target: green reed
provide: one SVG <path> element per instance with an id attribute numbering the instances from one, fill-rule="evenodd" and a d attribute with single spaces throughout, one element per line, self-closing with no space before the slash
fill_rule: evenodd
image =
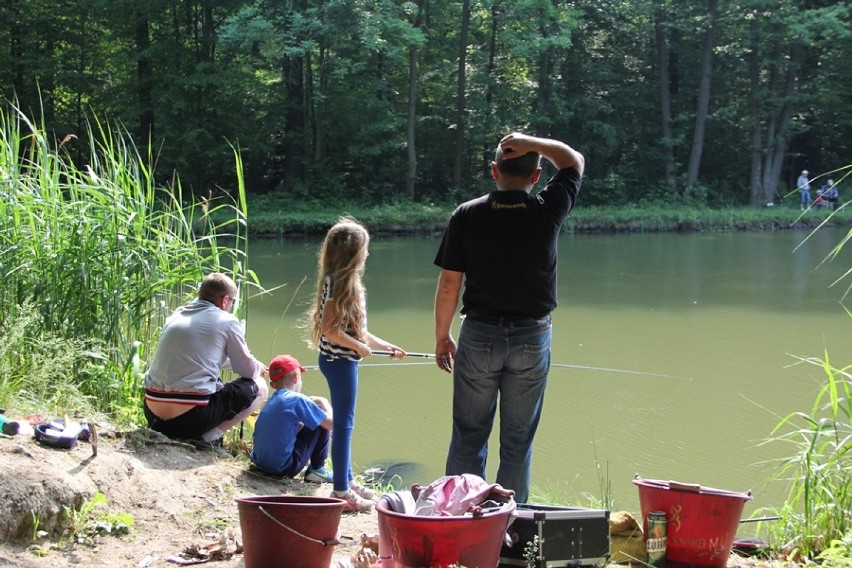
<path id="1" fill-rule="evenodd" d="M 204 274 L 215 270 L 230 273 L 242 288 L 256 280 L 246 263 L 245 197 L 239 153 L 235 151 L 238 182 L 233 200 L 227 195 L 197 200 L 185 194 L 177 176 L 166 186 L 156 184 L 152 156 L 141 156 L 126 132 L 95 121 L 79 139 L 70 136 L 58 143 L 50 139 L 45 128 L 14 108 L 0 109 L 0 273 L 5 283 L 0 289 L 0 327 L 10 329 L 26 304 L 37 316 L 37 327 L 27 327 L 26 340 L 20 342 L 17 353 L 46 337 L 64 339 L 75 358 L 57 379 L 66 382 L 101 411 L 138 417 L 141 372 L 156 343 L 163 321 L 174 307 L 191 297 Z M 18 395 L 37 378 L 24 370 L 0 376 L 0 404 L 26 404 Z M 86 139 L 86 164 L 75 165 L 65 148 Z"/>
<path id="2" fill-rule="evenodd" d="M 775 427 L 768 442 L 789 446 L 789 453 L 779 462 L 772 479 L 785 480 L 788 490 L 784 505 L 774 511 L 781 519 L 768 528 L 777 548 L 791 559 L 812 559 L 820 557 L 825 561 L 830 550 L 833 559 L 841 548 L 848 555 L 852 549 L 842 543 L 852 542 L 852 365 L 838 365 L 830 360 L 829 353 L 825 352 L 821 357 L 799 357 L 797 364 L 817 366 L 826 378 L 809 412 L 794 412 L 782 418 Z M 835 258 L 852 236 L 851 229 L 831 252 L 825 261 Z M 843 174 L 838 184 L 849 176 L 852 166 L 837 170 Z M 852 273 L 851 268 L 832 285 L 839 284 Z M 848 286 L 844 295 L 844 302 L 850 293 Z M 852 312 L 844 305 L 847 313 L 852 317 Z"/>
<path id="3" fill-rule="evenodd" d="M 794 412 L 784 417 L 776 426 L 769 441 L 775 444 L 785 444 L 791 449 L 779 462 L 772 478 L 783 480 L 789 485 L 784 505 L 773 512 L 782 518 L 770 527 L 770 532 L 778 549 L 794 557 L 814 558 L 835 540 L 848 536 L 852 530 L 852 395 L 852 365 L 841 368 L 831 365 L 827 353 L 824 359 L 802 359 L 801 363 L 819 366 L 824 371 L 826 378 L 809 412 Z"/>

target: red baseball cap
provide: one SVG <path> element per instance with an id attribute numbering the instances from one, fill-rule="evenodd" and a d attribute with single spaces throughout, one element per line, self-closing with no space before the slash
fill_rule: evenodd
<path id="1" fill-rule="evenodd" d="M 276 381 L 282 378 L 292 371 L 298 368 L 302 372 L 308 371 L 305 367 L 301 365 L 297 359 L 291 355 L 279 355 L 272 359 L 268 368 L 270 381 Z"/>

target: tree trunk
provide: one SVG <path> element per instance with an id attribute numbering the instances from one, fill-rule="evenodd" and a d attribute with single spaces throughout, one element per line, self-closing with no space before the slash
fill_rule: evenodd
<path id="1" fill-rule="evenodd" d="M 12 84 L 14 95 L 17 99 L 16 104 L 24 97 L 24 72 L 22 40 L 24 34 L 24 30 L 21 24 L 20 4 L 19 0 L 13 0 L 11 7 L 7 8 L 10 12 L 11 29 L 9 33 L 10 41 L 10 60 L 12 67 Z"/>
<path id="2" fill-rule="evenodd" d="M 417 62 L 418 56 L 418 48 L 413 45 L 409 47 L 409 75 L 408 90 L 409 94 L 406 129 L 407 146 L 408 166 L 406 178 L 406 195 L 409 199 L 413 199 L 415 195 L 415 184 L 417 172 L 417 160 L 415 142 L 415 128 L 416 114 L 417 80 L 418 66 Z"/>
<path id="3" fill-rule="evenodd" d="M 660 70 L 660 103 L 663 137 L 665 181 L 670 190 L 674 192 L 677 188 L 674 157 L 674 143 L 673 124 L 671 110 L 671 100 L 669 66 L 669 55 L 668 44 L 664 28 L 662 11 L 658 11 L 655 17 L 655 34 L 658 52 L 658 63 Z"/>
<path id="4" fill-rule="evenodd" d="M 543 48 L 538 55 L 538 90 L 532 116 L 532 120 L 535 135 L 541 137 L 547 137 L 551 134 L 552 120 L 550 109 L 552 105 L 552 80 L 554 67 L 552 48 Z M 539 22 L 539 34 L 545 44 L 550 36 L 550 22 L 543 18 Z"/>
<path id="5" fill-rule="evenodd" d="M 799 63 L 801 56 L 801 45 L 796 41 L 791 47 L 783 95 L 785 101 L 778 122 L 778 132 L 775 138 L 773 149 L 771 153 L 773 158 L 769 175 L 770 182 L 768 188 L 771 193 L 775 194 L 778 190 L 782 169 L 794 107 L 793 100 Z"/>
<path id="6" fill-rule="evenodd" d="M 494 76 L 497 48 L 498 20 L 499 9 L 497 1 L 491 5 L 491 20 L 488 61 L 487 77 L 493 80 Z M 490 143 L 484 142 L 482 150 L 482 156 L 479 175 L 485 175 L 485 173 L 490 171 L 490 164 L 494 155 L 494 148 L 496 141 Z M 494 81 L 489 80 L 486 85 L 486 108 L 492 108 L 493 102 L 493 87 Z"/>
<path id="7" fill-rule="evenodd" d="M 718 14 L 718 0 L 709 0 L 709 26 L 706 32 L 702 63 L 698 102 L 693 140 L 687 176 L 687 188 L 693 188 L 698 180 L 705 135 L 706 121 L 709 108 L 713 51 L 715 43 L 715 33 Z"/>
<path id="8" fill-rule="evenodd" d="M 408 166 L 406 176 L 406 196 L 410 199 L 415 198 L 415 189 L 417 170 L 416 135 L 415 137 L 418 70 L 419 51 L 416 44 L 410 44 L 409 49 L 409 72 L 408 89 L 409 97 L 407 109 L 406 132 Z M 422 22 L 427 0 L 417 0 L 417 12 L 413 24 L 413 28 L 420 28 Z"/>
<path id="9" fill-rule="evenodd" d="M 459 38 L 459 48 L 458 71 L 456 106 L 456 127 L 453 162 L 453 187 L 457 190 L 461 189 L 462 169 L 462 162 L 464 154 L 465 136 L 465 103 L 466 81 L 466 59 L 470 14 L 470 0 L 462 0 L 462 23 Z"/>
<path id="10" fill-rule="evenodd" d="M 143 145 L 143 155 L 146 159 L 151 157 L 151 147 L 155 134 L 155 119 L 153 110 L 152 87 L 152 67 L 147 55 L 150 48 L 150 39 L 149 20 L 147 15 L 138 10 L 135 15 L 135 26 L 134 24 L 136 57 L 137 63 L 137 94 L 140 111 L 139 118 L 139 137 Z"/>
<path id="11" fill-rule="evenodd" d="M 215 26 L 213 16 L 213 9 L 211 4 L 211 0 L 204 0 L 202 4 L 202 56 L 204 61 L 213 63 L 215 54 Z"/>
<path id="12" fill-rule="evenodd" d="M 762 160 L 763 141 L 762 137 L 763 119 L 760 102 L 759 28 L 756 16 L 750 22 L 749 78 L 750 84 L 749 105 L 752 124 L 752 155 L 750 173 L 750 203 L 754 206 L 762 206 L 767 202 L 768 196 L 763 183 Z"/>
<path id="13" fill-rule="evenodd" d="M 284 88 L 284 124 L 280 131 L 281 138 L 278 147 L 283 159 L 283 178 L 284 186 L 289 189 L 306 179 L 306 159 L 305 82 L 304 70 L 305 58 L 304 54 L 295 54 L 290 56 L 285 56 L 282 65 L 282 76 Z M 292 10 L 296 13 L 303 14 L 307 11 L 307 0 L 299 0 L 293 4 Z"/>
<path id="14" fill-rule="evenodd" d="M 280 147 L 283 154 L 284 180 L 285 186 L 290 188 L 296 183 L 304 180 L 304 141 L 305 128 L 304 105 L 303 56 L 299 55 L 286 58 L 283 65 L 283 76 L 285 91 L 284 127 L 281 133 L 282 138 Z"/>
<path id="15" fill-rule="evenodd" d="M 328 91 L 329 73 L 326 40 L 322 39 L 318 47 L 318 59 L 316 65 L 319 77 L 318 83 L 312 72 L 313 64 L 309 64 L 307 73 L 306 84 L 309 90 L 307 96 L 308 102 L 309 121 L 313 130 L 313 160 L 318 164 L 325 156 L 326 135 L 325 130 L 325 115 L 324 96 Z M 319 97 L 314 91 L 318 90 Z"/>

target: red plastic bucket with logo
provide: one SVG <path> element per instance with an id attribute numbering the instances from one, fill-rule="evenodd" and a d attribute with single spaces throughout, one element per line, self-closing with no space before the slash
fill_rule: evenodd
<path id="1" fill-rule="evenodd" d="M 437 568 L 446 568 L 452 565 L 460 565 L 469 568 L 495 568 L 498 564 L 504 536 L 517 506 L 513 500 L 494 511 L 487 512 L 478 517 L 466 516 L 416 516 L 392 511 L 385 499 L 380 499 L 376 507 L 379 523 L 379 554 L 382 568 L 422 567 Z"/>
<path id="2" fill-rule="evenodd" d="M 722 567 L 726 565 L 738 527 L 745 502 L 752 499 L 751 492 L 743 493 L 705 487 L 695 484 L 646 479 L 636 476 L 632 482 L 638 486 L 642 516 L 647 524 L 648 513 L 655 511 L 665 512 L 667 524 L 666 560 L 668 565 L 685 564 L 695 566 Z"/>

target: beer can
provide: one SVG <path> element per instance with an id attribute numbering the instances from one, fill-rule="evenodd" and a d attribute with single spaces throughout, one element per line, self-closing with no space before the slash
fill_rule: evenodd
<path id="1" fill-rule="evenodd" d="M 645 536 L 646 550 L 648 557 L 648 564 L 656 568 L 665 568 L 666 564 L 667 523 L 665 512 L 661 511 L 648 512 L 647 521 L 647 531 Z"/>

